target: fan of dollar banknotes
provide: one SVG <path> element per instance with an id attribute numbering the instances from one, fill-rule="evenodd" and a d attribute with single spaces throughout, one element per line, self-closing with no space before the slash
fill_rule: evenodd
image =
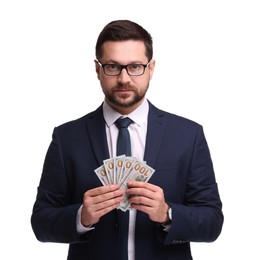
<path id="1" fill-rule="evenodd" d="M 155 170 L 151 167 L 146 164 L 146 162 L 140 160 L 134 157 L 122 155 L 118 156 L 104 160 L 102 165 L 96 169 L 94 171 L 100 180 L 103 185 L 115 184 L 119 184 L 121 189 L 127 190 L 128 186 L 127 183 L 134 180 L 137 181 L 148 182 Z M 123 211 L 130 210 L 130 204 L 128 201 L 128 195 L 125 195 L 125 197 L 118 208 Z"/>

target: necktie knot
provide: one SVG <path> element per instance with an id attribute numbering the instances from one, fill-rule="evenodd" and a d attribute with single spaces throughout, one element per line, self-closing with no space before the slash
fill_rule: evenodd
<path id="1" fill-rule="evenodd" d="M 131 148 L 130 137 L 128 129 L 128 126 L 133 122 L 130 118 L 126 117 L 127 118 L 120 118 L 115 121 L 116 126 L 118 127 L 119 131 L 117 142 L 117 155 L 121 155 L 125 154 L 126 156 L 130 156 L 131 154 Z"/>
<path id="2" fill-rule="evenodd" d="M 124 118 L 118 118 L 115 122 L 116 126 L 119 128 L 126 128 L 133 122 L 130 118 L 126 117 Z"/>

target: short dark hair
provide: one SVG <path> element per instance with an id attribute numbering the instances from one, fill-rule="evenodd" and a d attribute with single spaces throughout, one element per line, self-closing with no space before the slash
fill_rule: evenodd
<path id="1" fill-rule="evenodd" d="M 107 41 L 119 41 L 134 40 L 138 40 L 144 42 L 146 49 L 146 53 L 145 53 L 149 61 L 152 59 L 153 55 L 153 44 L 151 35 L 146 31 L 143 27 L 136 23 L 128 20 L 116 20 L 107 24 L 103 29 L 99 35 L 97 40 L 96 47 L 96 57 L 98 60 L 103 56 L 102 49 L 102 45 Z"/>

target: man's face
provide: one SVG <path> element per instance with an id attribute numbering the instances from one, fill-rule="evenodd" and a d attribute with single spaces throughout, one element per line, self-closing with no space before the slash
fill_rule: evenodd
<path id="1" fill-rule="evenodd" d="M 96 70 L 97 76 L 101 84 L 101 86 L 107 102 L 117 111 L 122 114 L 128 114 L 137 108 L 142 102 L 149 87 L 149 83 L 152 77 L 154 69 L 155 62 L 153 59 L 146 68 L 143 75 L 139 76 L 129 76 L 126 69 L 122 69 L 120 75 L 116 76 L 111 76 L 105 75 L 101 66 L 96 62 Z M 118 42 L 108 41 L 103 44 L 103 55 L 99 62 L 102 64 L 126 65 L 133 64 L 147 64 L 149 61 L 145 54 L 146 49 L 144 43 L 141 41 L 127 40 L 129 41 L 120 41 Z"/>

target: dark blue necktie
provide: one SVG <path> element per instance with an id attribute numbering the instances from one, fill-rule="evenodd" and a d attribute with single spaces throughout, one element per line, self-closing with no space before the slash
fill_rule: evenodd
<path id="1" fill-rule="evenodd" d="M 120 118 L 115 121 L 116 126 L 118 127 L 119 131 L 117 142 L 117 155 L 121 155 L 125 154 L 127 156 L 131 156 L 131 148 L 130 137 L 128 129 L 128 126 L 133 122 L 130 118 L 126 117 L 127 118 Z"/>
<path id="2" fill-rule="evenodd" d="M 121 118 L 117 119 L 115 123 L 119 130 L 119 132 L 117 142 L 117 155 L 121 155 L 125 154 L 127 156 L 131 156 L 131 146 L 130 137 L 128 129 L 128 126 L 133 122 L 130 118 L 126 117 L 127 118 Z M 124 212 L 120 210 L 118 210 L 119 231 L 120 249 L 120 260 L 128 260 L 128 242 L 129 222 L 129 211 Z"/>

